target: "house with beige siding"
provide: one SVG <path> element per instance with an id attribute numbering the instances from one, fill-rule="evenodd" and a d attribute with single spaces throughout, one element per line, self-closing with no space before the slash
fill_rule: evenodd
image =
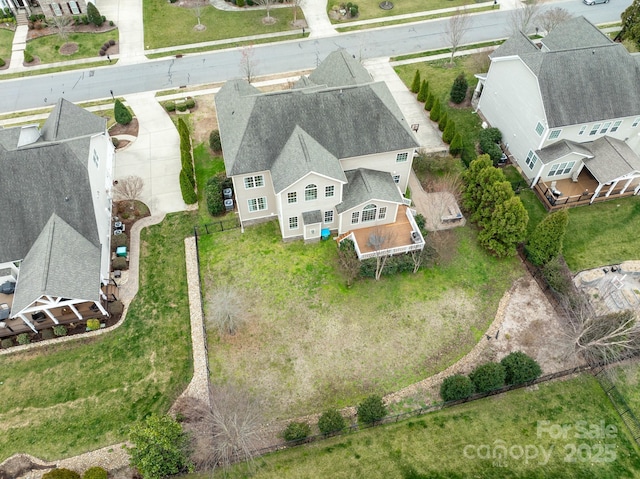
<path id="1" fill-rule="evenodd" d="M 487 123 L 502 130 L 503 141 L 531 187 L 535 187 L 549 207 L 588 203 L 612 197 L 640 193 L 640 56 L 629 54 L 623 45 L 614 42 L 583 17 L 576 17 L 558 26 L 536 45 L 523 32 L 513 36 L 491 54 L 491 64 L 487 75 L 480 75 L 475 94 L 478 110 Z"/>
<path id="2" fill-rule="evenodd" d="M 407 225 L 392 247 L 418 249 L 425 245 L 403 194 L 407 187 L 417 141 L 384 82 L 374 82 L 364 67 L 342 49 L 331 54 L 307 77 L 300 78 L 292 90 L 264 93 L 243 80 L 228 81 L 216 96 L 216 107 L 227 176 L 232 179 L 238 214 L 242 225 L 277 218 L 283 239 L 317 240 L 330 234 L 347 235 L 355 230 L 374 229 L 402 223 Z M 364 254 L 368 245 L 356 242 L 359 253 Z"/>

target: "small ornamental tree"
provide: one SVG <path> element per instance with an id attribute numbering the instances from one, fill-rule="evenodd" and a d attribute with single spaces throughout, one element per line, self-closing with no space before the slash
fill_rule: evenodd
<path id="1" fill-rule="evenodd" d="M 458 104 L 462 103 L 465 99 L 467 94 L 468 84 L 464 73 L 460 73 L 455 79 L 451 88 L 450 97 L 452 102 Z"/>
<path id="2" fill-rule="evenodd" d="M 469 376 L 475 387 L 476 391 L 481 392 L 486 392 L 494 390 L 504 386 L 505 380 L 505 369 L 500 363 L 488 362 L 477 367 L 471 372 Z"/>
<path id="3" fill-rule="evenodd" d="M 145 479 L 159 479 L 188 470 L 190 466 L 186 452 L 188 440 L 180 424 L 168 415 L 163 416 L 151 415 L 142 423 L 135 424 L 131 429 L 129 435 L 134 446 L 128 449 L 130 456 L 130 464 L 137 469 Z"/>
<path id="4" fill-rule="evenodd" d="M 345 420 L 341 414 L 337 409 L 329 409 L 322 414 L 319 419 L 318 423 L 318 427 L 321 433 L 327 435 L 335 433 L 343 430 L 346 426 Z"/>
<path id="5" fill-rule="evenodd" d="M 444 132 L 445 129 L 447 125 L 448 120 L 448 116 L 446 110 L 443 108 L 441 108 L 441 113 L 438 122 L 439 131 Z"/>
<path id="6" fill-rule="evenodd" d="M 180 171 L 179 180 L 183 200 L 187 205 L 191 204 L 195 204 L 197 201 L 197 195 L 195 192 L 194 186 L 191 182 L 188 176 L 184 169 Z"/>
<path id="7" fill-rule="evenodd" d="M 362 401 L 357 408 L 357 413 L 359 421 L 365 424 L 373 424 L 382 419 L 387 415 L 387 411 L 381 397 L 377 395 L 371 395 Z"/>
<path id="8" fill-rule="evenodd" d="M 98 9 L 93 2 L 87 2 L 87 15 L 89 22 L 93 24 L 98 27 L 99 27 L 103 24 L 104 20 Z"/>
<path id="9" fill-rule="evenodd" d="M 42 479 L 79 479 L 81 478 L 80 474 L 75 471 L 69 469 L 63 468 L 58 468 L 50 471 L 46 473 L 42 476 Z"/>
<path id="10" fill-rule="evenodd" d="M 430 112 L 430 119 L 435 122 L 439 120 L 441 108 L 440 103 L 440 101 L 436 98 Z"/>
<path id="11" fill-rule="evenodd" d="M 414 77 L 411 88 L 411 91 L 416 94 L 420 91 L 421 84 L 420 71 L 416 69 Z"/>
<path id="12" fill-rule="evenodd" d="M 540 365 L 532 358 L 520 351 L 515 351 L 503 358 L 500 363 L 504 367 L 505 373 L 505 380 L 506 384 L 519 384 L 528 382 L 537 379 L 542 373 Z"/>
<path id="13" fill-rule="evenodd" d="M 120 100 L 116 98 L 114 106 L 114 114 L 115 120 L 118 124 L 123 125 L 128 125 L 132 120 L 132 116 L 130 112 Z M 93 5 L 93 3 L 89 3 L 89 5 Z"/>
<path id="14" fill-rule="evenodd" d="M 472 395 L 474 391 L 474 385 L 470 378 L 464 375 L 458 374 L 445 378 L 441 385 L 440 391 L 440 395 L 443 401 L 452 401 L 466 398 Z"/>
<path id="15" fill-rule="evenodd" d="M 534 264 L 538 266 L 542 266 L 561 253 L 564 239 L 569 219 L 568 211 L 563 209 L 546 216 L 536 227 L 530 237 L 526 247 L 527 258 Z"/>
<path id="16" fill-rule="evenodd" d="M 287 426 L 283 432 L 283 438 L 287 441 L 296 441 L 304 439 L 311 433 L 311 429 L 308 423 L 302 422 L 290 422 Z"/>
<path id="17" fill-rule="evenodd" d="M 464 147 L 462 137 L 460 133 L 456 132 L 452 140 L 451 141 L 449 151 L 451 155 L 456 156 L 460 154 L 463 150 Z"/>
<path id="18" fill-rule="evenodd" d="M 433 106 L 435 99 L 432 93 L 429 91 L 425 100 L 425 110 L 431 110 L 431 109 Z"/>
<path id="19" fill-rule="evenodd" d="M 455 123 L 454 120 L 450 119 L 446 121 L 446 125 L 443 131 L 443 136 L 442 138 L 445 143 L 450 144 L 452 141 L 456 133 Z"/>
<path id="20" fill-rule="evenodd" d="M 423 80 L 420 87 L 417 97 L 417 100 L 421 102 L 425 102 L 428 96 L 429 90 L 429 88 L 427 80 Z"/>

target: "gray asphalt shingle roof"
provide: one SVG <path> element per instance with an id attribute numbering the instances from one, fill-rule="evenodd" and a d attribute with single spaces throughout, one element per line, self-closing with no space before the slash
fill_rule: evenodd
<path id="1" fill-rule="evenodd" d="M 15 292 L 12 307 L 12 315 L 17 314 L 45 294 L 51 296 L 98 301 L 100 294 L 100 247 L 93 244 L 54 213 L 50 217 L 39 235 L 36 239 L 21 266 L 19 279 Z"/>
<path id="2" fill-rule="evenodd" d="M 343 191 L 343 201 L 335 207 L 339 214 L 352 208 L 365 203 L 374 202 L 377 200 L 398 203 L 403 203 L 403 198 L 392 176 L 389 172 L 359 168 L 360 169 L 346 171 L 345 174 L 348 182 Z"/>
<path id="3" fill-rule="evenodd" d="M 42 128 L 42 136 L 45 141 L 56 141 L 90 135 L 105 131 L 106 127 L 106 119 L 100 117 L 84 109 L 79 107 L 61 97 Z"/>
<path id="4" fill-rule="evenodd" d="M 534 53 L 539 51 L 538 47 L 523 33 L 519 31 L 500 45 L 500 46 L 489 55 L 490 58 L 495 58 L 508 56 L 519 55 L 526 53 Z"/>
<path id="5" fill-rule="evenodd" d="M 612 40 L 583 16 L 579 16 L 568 20 L 562 23 L 561 26 L 555 28 L 539 41 L 550 51 L 586 48 L 611 44 Z"/>
<path id="6" fill-rule="evenodd" d="M 537 155 L 544 164 L 547 164 L 571 153 L 577 153 L 587 157 L 592 157 L 593 155 L 585 145 L 568 140 L 561 140 L 550 145 L 540 150 L 535 151 Z"/>
<path id="7" fill-rule="evenodd" d="M 304 212 L 302 213 L 303 219 L 303 223 L 304 225 L 308 225 L 320 223 L 322 222 L 322 214 L 320 210 L 312 210 L 314 211 Z"/>
<path id="8" fill-rule="evenodd" d="M 373 80 L 366 68 L 344 49 L 340 49 L 329 54 L 325 59 L 308 77 L 311 82 L 317 85 L 325 85 L 331 87 L 346 86 L 350 86 L 372 82 Z"/>
<path id="9" fill-rule="evenodd" d="M 593 154 L 593 158 L 584 160 L 585 165 L 597 180 L 601 183 L 607 183 L 633 172 L 640 172 L 640 158 L 624 141 L 618 140 L 608 136 L 605 136 L 592 142 L 583 145 L 588 147 Z"/>

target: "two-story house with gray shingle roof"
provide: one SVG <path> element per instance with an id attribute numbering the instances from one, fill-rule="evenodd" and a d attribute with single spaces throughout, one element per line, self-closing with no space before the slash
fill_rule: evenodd
<path id="1" fill-rule="evenodd" d="M 332 231 L 342 235 L 357 231 L 403 223 L 402 233 L 394 232 L 394 247 L 422 248 L 424 242 L 421 236 L 412 236 L 410 232 L 418 230 L 403 194 L 407 187 L 414 151 L 419 145 L 385 83 L 373 82 L 367 70 L 344 51 L 331 53 L 308 77 L 302 77 L 292 90 L 264 94 L 243 80 L 228 81 L 216 96 L 216 106 L 227 175 L 233 180 L 237 209 L 242 225 L 277 217 L 283 239 L 316 240 Z M 368 245 L 357 242 L 358 253 L 365 254 Z"/>
<path id="2" fill-rule="evenodd" d="M 70 320 L 107 315 L 102 303 L 103 295 L 101 287 L 109 281 L 110 258 L 111 192 L 114 149 L 106 128 L 107 121 L 61 98 L 41 129 L 36 125 L 0 129 L 0 225 L 0 282 L 16 282 L 15 291 L 11 298 L 9 318 L 3 324 L 15 330 L 26 325 L 33 330 Z M 6 335 L 7 330 L 0 330 L 0 335 Z M 42 323 L 36 325 L 34 317 Z"/>
<path id="3" fill-rule="evenodd" d="M 491 126 L 499 128 L 503 134 L 503 140 L 529 184 L 540 192 L 548 207 L 586 203 L 614 196 L 639 194 L 640 188 L 640 55 L 630 55 L 623 46 L 613 42 L 582 16 L 567 21 L 541 39 L 539 48 L 522 33 L 513 36 L 491 54 L 491 63 L 488 73 L 480 78 L 476 91 L 479 96 L 478 110 Z"/>

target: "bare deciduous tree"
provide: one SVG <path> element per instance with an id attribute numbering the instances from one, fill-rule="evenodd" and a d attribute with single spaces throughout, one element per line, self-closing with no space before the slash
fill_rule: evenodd
<path id="1" fill-rule="evenodd" d="M 205 4 L 200 2 L 200 0 L 196 0 L 195 4 L 194 5 L 191 9 L 194 15 L 197 19 L 197 24 L 195 28 L 197 30 L 204 30 L 206 27 L 201 24 L 201 18 L 203 10 L 205 6 Z"/>
<path id="2" fill-rule="evenodd" d="M 298 10 L 302 5 L 304 1 L 305 0 L 291 0 L 291 5 L 293 9 L 293 24 L 295 25 L 297 21 L 297 16 Z"/>
<path id="3" fill-rule="evenodd" d="M 539 13 L 541 6 L 540 0 L 529 0 L 521 2 L 519 6 L 510 12 L 509 21 L 509 28 L 512 35 L 521 31 L 526 34 L 528 33 L 537 17 Z"/>
<path id="4" fill-rule="evenodd" d="M 114 189 L 116 199 L 129 201 L 130 210 L 134 208 L 134 202 L 140 198 L 144 187 L 144 182 L 142 178 L 138 176 L 131 175 L 118 180 L 117 179 Z"/>
<path id="5" fill-rule="evenodd" d="M 370 247 L 374 250 L 376 261 L 376 266 L 375 279 L 379 280 L 380 278 L 388 258 L 390 256 L 388 250 L 394 239 L 395 235 L 392 231 L 383 229 L 384 228 L 375 228 L 369 236 L 367 244 Z"/>
<path id="6" fill-rule="evenodd" d="M 559 7 L 555 7 L 542 12 L 538 17 L 538 21 L 542 29 L 548 33 L 558 26 L 560 24 L 574 17 L 565 9 Z"/>
<path id="7" fill-rule="evenodd" d="M 425 245 L 423 249 L 419 250 L 412 251 L 410 254 L 414 264 L 413 274 L 417 272 L 424 262 L 433 262 L 436 256 L 436 251 L 431 242 L 427 241 L 427 237 L 431 235 L 431 232 L 425 238 Z"/>
<path id="8" fill-rule="evenodd" d="M 57 34 L 61 40 L 66 42 L 69 36 L 72 26 L 72 21 L 71 17 L 64 15 L 60 16 L 55 16 L 47 19 L 48 24 L 53 27 L 57 30 Z"/>
<path id="9" fill-rule="evenodd" d="M 248 318 L 245 302 L 236 291 L 230 285 L 223 285 L 210 291 L 207 296 L 207 309 L 206 322 L 208 326 L 216 328 L 220 335 L 234 335 L 240 327 L 246 323 Z"/>
<path id="10" fill-rule="evenodd" d="M 253 45 L 249 45 L 241 49 L 241 56 L 240 67 L 244 77 L 247 81 L 247 82 L 251 83 L 254 78 L 257 62 L 255 58 L 255 53 L 253 49 Z"/>
<path id="11" fill-rule="evenodd" d="M 267 13 L 267 17 L 262 20 L 266 23 L 275 23 L 276 20 L 270 16 L 270 11 L 273 5 L 278 0 L 254 0 L 254 4 L 255 3 L 264 7 L 265 7 L 266 13 Z"/>
<path id="12" fill-rule="evenodd" d="M 451 51 L 450 64 L 453 64 L 454 55 L 460 45 L 465 34 L 469 26 L 471 19 L 465 9 L 457 9 L 455 14 L 450 17 L 445 32 L 447 40 L 451 46 Z"/>
<path id="13" fill-rule="evenodd" d="M 348 287 L 351 286 L 360 273 L 361 263 L 357 256 L 353 242 L 349 239 L 344 239 L 338 246 L 338 262 L 346 277 Z"/>

